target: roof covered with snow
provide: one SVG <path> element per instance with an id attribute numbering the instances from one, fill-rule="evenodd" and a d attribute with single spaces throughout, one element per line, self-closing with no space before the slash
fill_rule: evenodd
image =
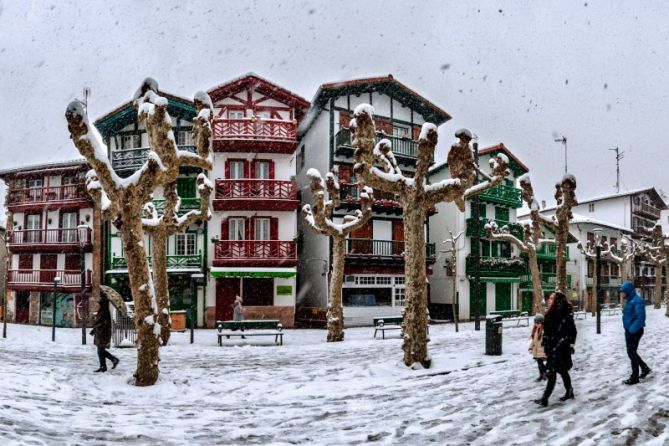
<path id="1" fill-rule="evenodd" d="M 345 81 L 322 84 L 318 89 L 312 101 L 312 105 L 307 118 L 301 127 L 300 133 L 306 132 L 322 109 L 326 106 L 330 99 L 346 95 L 377 92 L 389 95 L 395 100 L 421 114 L 425 120 L 438 126 L 451 119 L 451 115 L 389 74 L 388 76 L 363 78 Z"/>
<path id="2" fill-rule="evenodd" d="M 655 187 L 647 187 L 643 188 L 597 196 L 585 199 L 578 198 L 579 205 L 606 200 L 646 193 L 650 195 L 653 202 L 660 210 L 664 210 L 668 209 L 667 204 Z M 541 212 L 554 211 L 557 206 L 550 206 L 541 210 Z"/>
<path id="3" fill-rule="evenodd" d="M 29 175 L 38 173 L 43 174 L 57 174 L 66 171 L 76 170 L 89 168 L 88 162 L 84 159 L 79 159 L 75 160 L 65 161 L 60 162 L 44 163 L 31 165 L 3 170 L 0 170 L 0 178 L 4 179 L 9 176 L 14 176 Z"/>

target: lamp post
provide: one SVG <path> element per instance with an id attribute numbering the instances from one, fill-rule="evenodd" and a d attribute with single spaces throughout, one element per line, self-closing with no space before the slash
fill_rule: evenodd
<path id="1" fill-rule="evenodd" d="M 61 279 L 59 276 L 55 276 L 53 280 L 54 287 L 53 291 L 52 308 L 52 342 L 55 342 L 56 314 L 56 302 L 57 286 Z"/>
<path id="2" fill-rule="evenodd" d="M 601 255 L 601 236 L 602 228 L 594 228 L 593 231 L 595 234 L 595 252 L 596 256 L 595 261 L 596 272 L 595 270 L 597 284 L 596 289 L 595 295 L 596 303 L 596 333 L 601 335 L 601 269 L 600 265 Z"/>
<path id="3" fill-rule="evenodd" d="M 480 203 L 479 196 L 475 195 L 472 201 L 472 212 L 473 224 L 472 228 L 473 232 L 472 239 L 472 246 L 476 246 L 476 254 L 474 258 L 475 262 L 474 275 L 475 313 L 475 330 L 480 332 L 480 310 L 481 306 L 480 297 L 480 281 L 481 259 L 480 232 Z M 478 165 L 479 156 L 478 151 L 478 138 L 474 134 L 473 139 L 474 163 Z M 479 178 L 477 170 L 475 181 L 476 184 Z"/>
<path id="4" fill-rule="evenodd" d="M 191 281 L 191 304 L 189 309 L 190 321 L 190 343 L 193 344 L 194 342 L 194 336 L 195 314 L 196 316 L 195 307 L 197 299 L 197 285 L 205 278 L 204 274 L 200 273 L 194 273 L 190 275 Z"/>
<path id="5" fill-rule="evenodd" d="M 562 143 L 564 145 L 565 155 L 565 174 L 567 174 L 567 139 L 564 135 L 560 138 L 555 137 L 553 141 Z"/>
<path id="6" fill-rule="evenodd" d="M 79 225 L 77 228 L 80 251 L 80 263 L 81 285 L 81 290 L 82 318 L 81 324 L 82 332 L 82 345 L 86 345 L 86 332 L 88 307 L 87 303 L 85 286 L 86 286 L 85 256 L 85 248 L 88 242 L 89 227 L 85 225 Z"/>

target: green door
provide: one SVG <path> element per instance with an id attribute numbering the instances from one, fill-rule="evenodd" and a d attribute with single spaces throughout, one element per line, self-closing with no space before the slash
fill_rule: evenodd
<path id="1" fill-rule="evenodd" d="M 495 283 L 495 311 L 511 310 L 511 283 Z"/>
<path id="2" fill-rule="evenodd" d="M 528 312 L 528 314 L 532 314 L 532 300 L 533 292 L 531 291 L 525 290 L 521 292 L 522 298 L 522 310 L 520 311 Z"/>
<path id="3" fill-rule="evenodd" d="M 480 291 L 480 313 L 481 318 L 485 318 L 487 311 L 486 306 L 487 296 L 486 292 L 487 284 L 486 282 L 481 282 L 479 287 Z M 473 280 L 470 280 L 470 319 L 474 319 L 475 316 L 476 300 L 474 293 L 474 289 Z"/>

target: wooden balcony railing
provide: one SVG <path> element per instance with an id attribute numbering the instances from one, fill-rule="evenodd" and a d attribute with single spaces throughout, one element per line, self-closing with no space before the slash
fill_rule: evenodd
<path id="1" fill-rule="evenodd" d="M 49 229 L 27 230 L 12 231 L 8 241 L 11 250 L 16 250 L 25 247 L 62 247 L 79 248 L 78 228 L 58 228 L 56 229 Z M 91 231 L 89 227 L 87 239 L 87 248 L 91 243 Z"/>
<path id="2" fill-rule="evenodd" d="M 60 289 L 79 289 L 81 285 L 81 270 L 20 270 L 12 270 L 8 271 L 7 282 L 9 288 L 15 288 L 20 287 L 52 290 L 54 278 L 59 277 L 60 281 L 57 286 Z M 85 286 L 89 287 L 91 283 L 91 272 L 89 269 L 86 273 Z"/>
<path id="3" fill-rule="evenodd" d="M 381 139 L 388 139 L 391 143 L 392 152 L 395 157 L 416 159 L 417 155 L 417 143 L 411 139 L 392 136 L 387 135 L 383 133 L 377 133 L 376 139 L 377 144 Z M 351 150 L 352 146 L 351 131 L 347 128 L 341 128 L 335 136 L 335 145 L 337 149 Z"/>
<path id="4" fill-rule="evenodd" d="M 295 182 L 291 181 L 263 179 L 216 179 L 216 192 L 215 199 L 244 199 L 293 200 L 297 200 L 297 188 Z"/>
<path id="5" fill-rule="evenodd" d="M 353 238 L 346 239 L 346 257 L 372 257 L 395 258 L 404 258 L 405 254 L 404 241 L 367 239 Z M 435 243 L 426 243 L 426 259 L 430 260 L 435 257 Z"/>
<path id="6" fill-rule="evenodd" d="M 220 240 L 215 242 L 214 263 L 215 266 L 237 265 L 248 265 L 295 266 L 297 262 L 296 245 L 295 241 L 271 240 Z"/>
<path id="7" fill-rule="evenodd" d="M 146 160 L 148 153 L 151 149 L 147 147 L 136 148 L 111 151 L 111 161 L 113 169 L 117 171 L 133 171 L 141 167 Z M 197 148 L 193 145 L 180 145 L 177 149 L 195 153 Z"/>
<path id="8" fill-rule="evenodd" d="M 213 136 L 214 140 L 261 140 L 297 142 L 297 127 L 295 121 L 289 121 L 269 119 L 240 118 L 242 119 L 215 119 L 213 123 Z"/>
<path id="9" fill-rule="evenodd" d="M 78 184 L 74 184 L 59 186 L 40 187 L 16 189 L 10 189 L 8 193 L 7 205 L 10 206 L 47 203 L 51 204 L 58 203 L 64 203 L 89 199 L 85 186 L 82 182 Z"/>
<path id="10" fill-rule="evenodd" d="M 637 204 L 633 204 L 632 208 L 632 212 L 644 215 L 650 217 L 654 219 L 660 219 L 661 210 L 652 205 L 644 203 L 639 203 Z"/>
<path id="11" fill-rule="evenodd" d="M 179 269 L 202 268 L 203 262 L 203 257 L 201 253 L 197 254 L 191 255 L 167 255 L 167 269 Z M 123 269 L 127 268 L 127 262 L 125 257 L 112 256 L 111 261 L 111 269 Z M 152 256 L 147 256 L 150 266 L 152 262 Z"/>

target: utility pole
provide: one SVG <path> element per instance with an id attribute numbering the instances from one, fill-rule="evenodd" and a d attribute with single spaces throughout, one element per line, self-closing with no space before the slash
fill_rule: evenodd
<path id="1" fill-rule="evenodd" d="M 565 174 L 569 173 L 568 172 L 567 165 L 567 140 L 566 136 L 562 136 L 561 138 L 555 138 L 554 141 L 562 143 L 564 145 L 565 155 Z"/>
<path id="2" fill-rule="evenodd" d="M 611 151 L 615 151 L 616 155 L 616 183 L 615 188 L 616 186 L 616 192 L 619 193 L 619 188 L 620 167 L 619 169 L 620 160 L 623 158 L 624 152 L 620 152 L 618 147 L 614 148 L 616 149 L 608 149 Z"/>
<path id="3" fill-rule="evenodd" d="M 472 227 L 473 233 L 471 241 L 472 245 L 472 251 L 476 248 L 475 257 L 474 283 L 475 305 L 475 330 L 479 332 L 480 328 L 481 305 L 480 298 L 480 276 L 481 258 L 480 235 L 480 200 L 478 194 L 476 194 L 471 202 L 473 223 Z M 474 161 L 477 166 L 478 164 L 479 155 L 478 150 L 478 138 L 474 134 L 473 141 Z M 478 183 L 479 176 L 477 171 L 476 176 L 475 184 Z"/>

